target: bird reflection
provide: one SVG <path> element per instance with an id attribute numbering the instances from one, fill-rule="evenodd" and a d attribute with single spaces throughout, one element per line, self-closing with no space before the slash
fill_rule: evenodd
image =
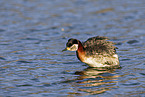
<path id="1" fill-rule="evenodd" d="M 76 80 L 71 83 L 71 84 L 74 88 L 76 92 L 74 93 L 68 93 L 71 94 L 75 94 L 83 96 L 86 95 L 91 95 L 103 93 L 112 89 L 113 89 L 117 88 L 117 84 L 119 75 L 115 74 L 115 72 L 113 72 L 117 69 L 113 69 L 99 68 L 90 68 L 90 67 L 85 69 L 82 71 L 78 71 L 74 73 L 77 75 L 79 75 Z M 77 88 L 77 92 L 76 90 Z"/>

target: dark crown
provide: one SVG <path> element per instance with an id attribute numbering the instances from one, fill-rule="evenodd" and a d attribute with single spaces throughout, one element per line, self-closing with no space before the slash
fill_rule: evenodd
<path id="1" fill-rule="evenodd" d="M 70 38 L 72 39 L 69 39 L 66 45 L 68 47 L 70 47 L 74 44 L 78 44 L 78 40 L 76 39 Z"/>

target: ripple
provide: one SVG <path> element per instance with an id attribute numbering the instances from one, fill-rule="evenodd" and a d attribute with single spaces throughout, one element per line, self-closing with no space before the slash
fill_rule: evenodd
<path id="1" fill-rule="evenodd" d="M 16 85 L 16 87 L 23 87 L 32 86 L 34 85 L 28 84 L 23 84 L 21 85 Z"/>
<path id="2" fill-rule="evenodd" d="M 7 60 L 3 57 L 0 57 L 0 60 Z"/>
<path id="3" fill-rule="evenodd" d="M 145 76 L 145 73 L 139 73 L 144 76 Z"/>
<path id="4" fill-rule="evenodd" d="M 22 40 L 38 40 L 40 39 L 34 38 L 25 38 Z"/>
<path id="5" fill-rule="evenodd" d="M 140 41 L 134 40 L 130 40 L 126 43 L 131 44 L 138 43 Z"/>
<path id="6" fill-rule="evenodd" d="M 0 32 L 4 32 L 5 30 L 4 29 L 0 29 Z"/>
<path id="7" fill-rule="evenodd" d="M 32 62 L 21 60 L 22 61 L 18 61 L 16 62 L 23 63 L 34 63 Z"/>
<path id="8" fill-rule="evenodd" d="M 36 82 L 40 82 L 38 78 L 32 78 L 34 79 L 30 79 Z"/>
<path id="9" fill-rule="evenodd" d="M 121 85 L 128 86 L 139 85 L 141 84 L 139 83 L 131 83 L 129 84 L 123 84 Z"/>

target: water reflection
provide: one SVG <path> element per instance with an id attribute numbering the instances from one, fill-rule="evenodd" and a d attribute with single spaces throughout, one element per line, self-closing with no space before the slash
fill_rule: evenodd
<path id="1" fill-rule="evenodd" d="M 77 88 L 77 92 L 73 93 L 67 93 L 70 94 L 75 94 L 79 95 L 78 94 L 82 95 L 83 93 L 83 96 L 86 95 L 98 94 L 103 93 L 110 90 L 117 88 L 119 87 L 117 85 L 118 81 L 118 77 L 120 76 L 115 73 L 116 69 L 112 69 L 98 68 L 87 68 L 82 71 L 78 71 L 74 73 L 77 75 L 79 75 L 76 80 L 72 83 L 70 84 L 74 87 L 75 91 Z"/>

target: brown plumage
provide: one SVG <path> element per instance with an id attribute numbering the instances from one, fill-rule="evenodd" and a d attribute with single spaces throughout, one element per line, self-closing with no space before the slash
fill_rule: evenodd
<path id="1" fill-rule="evenodd" d="M 117 47 L 116 47 L 112 45 L 116 44 L 110 41 L 106 41 L 109 39 L 107 37 L 103 37 L 97 36 L 98 37 L 93 37 L 88 39 L 88 40 L 83 43 L 83 45 L 85 49 L 87 55 L 95 55 L 97 53 L 99 55 L 111 56 L 115 54 L 116 52 Z"/>

